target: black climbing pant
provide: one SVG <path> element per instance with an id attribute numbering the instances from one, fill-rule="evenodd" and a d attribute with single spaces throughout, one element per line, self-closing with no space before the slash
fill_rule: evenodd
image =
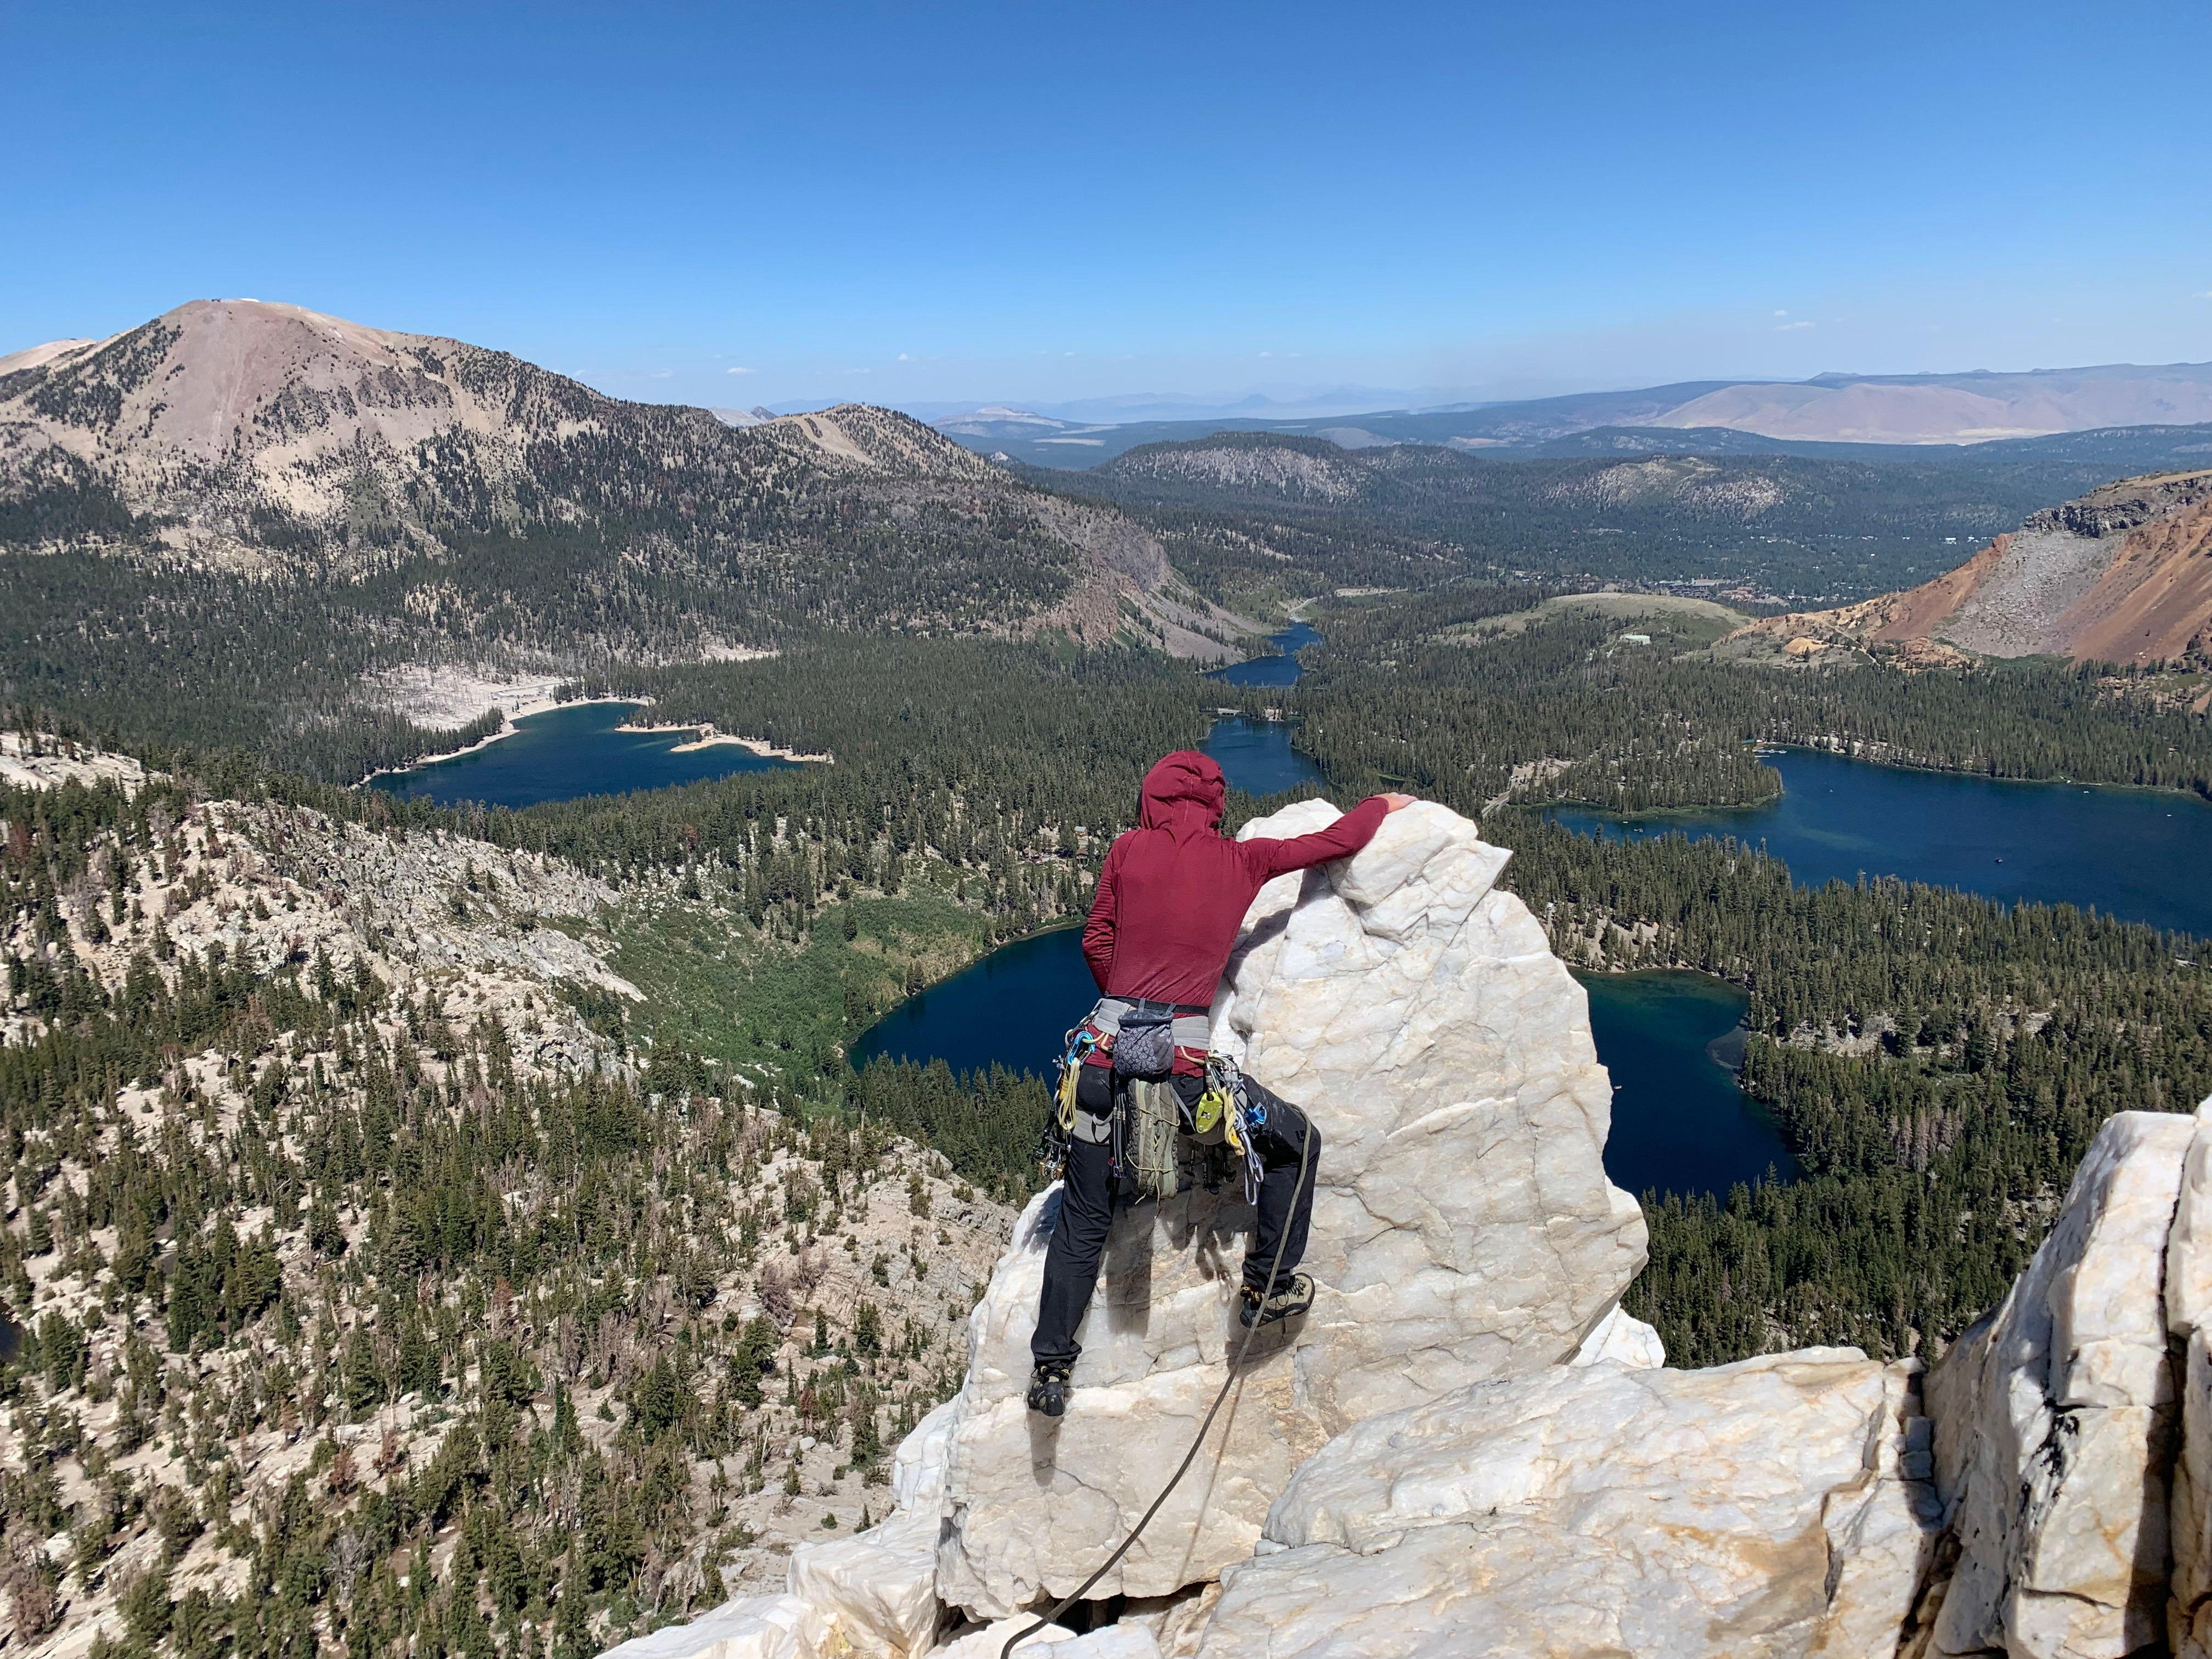
<path id="1" fill-rule="evenodd" d="M 1110 1140 L 1086 1139 L 1081 1125 L 1068 1146 L 1064 1182 L 1046 1259 L 1037 1327 L 1031 1345 L 1035 1360 L 1073 1363 L 1081 1350 L 1075 1335 L 1091 1300 L 1112 1217 Z M 1285 1285 L 1305 1252 L 1322 1139 L 1300 1110 L 1247 1078 L 1247 1100 L 1255 1112 L 1254 1139 L 1266 1171 L 1258 1200 L 1255 1233 L 1243 1265 L 1244 1285 L 1267 1293 L 1269 1271 L 1279 1247 L 1283 1253 L 1274 1285 Z M 1113 1083 L 1107 1067 L 1086 1066 L 1079 1085 L 1078 1110 L 1098 1120 L 1111 1110 Z M 1189 1105 L 1205 1088 L 1201 1079 L 1176 1077 L 1172 1084 Z M 1301 1139 L 1305 1148 L 1305 1178 L 1297 1181 Z"/>

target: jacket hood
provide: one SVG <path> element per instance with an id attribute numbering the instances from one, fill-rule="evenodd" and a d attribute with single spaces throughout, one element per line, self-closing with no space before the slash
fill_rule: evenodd
<path id="1" fill-rule="evenodd" d="M 1196 750 L 1177 750 L 1165 756 L 1147 772 L 1141 787 L 1139 822 L 1146 830 L 1163 830 L 1179 836 L 1215 831 L 1221 821 L 1225 802 L 1225 784 L 1220 767 L 1210 757 Z"/>

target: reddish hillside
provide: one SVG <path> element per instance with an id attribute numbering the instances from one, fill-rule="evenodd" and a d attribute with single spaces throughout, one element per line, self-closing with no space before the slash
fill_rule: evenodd
<path id="1" fill-rule="evenodd" d="M 1960 652 L 2001 658 L 2038 654 L 2144 665 L 2212 655 L 2212 470 L 2123 480 L 2030 518 L 2019 532 L 2000 536 L 1962 564 L 1920 586 L 1833 610 L 1767 618 L 1740 631 L 1747 642 L 1768 635 L 1799 657 L 1835 646 L 1918 645 L 1936 660 Z"/>
<path id="2" fill-rule="evenodd" d="M 2212 494 L 2191 506 L 2130 532 L 2118 556 L 2088 594 L 2071 609 L 2063 622 L 2069 637 L 2069 654 L 2077 659 L 2139 663 L 2168 660 L 2187 655 L 2212 655 Z"/>

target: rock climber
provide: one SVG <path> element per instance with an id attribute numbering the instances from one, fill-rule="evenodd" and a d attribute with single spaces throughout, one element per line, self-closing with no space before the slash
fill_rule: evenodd
<path id="1" fill-rule="evenodd" d="M 1186 1129 L 1206 1085 L 1210 1006 L 1248 907 L 1269 878 L 1353 854 L 1367 844 L 1389 813 L 1413 804 L 1413 797 L 1391 793 L 1366 799 L 1322 831 L 1288 839 L 1227 840 L 1219 830 L 1226 795 L 1221 768 L 1203 753 L 1179 750 L 1155 763 L 1142 782 L 1139 827 L 1120 836 L 1108 850 L 1081 945 L 1102 995 L 1083 1027 L 1060 1212 L 1048 1247 L 1027 1405 L 1049 1418 L 1064 1414 L 1079 1325 L 1091 1299 L 1111 1219 L 1115 1108 L 1128 1079 L 1164 1077 L 1180 1104 Z M 1305 1249 L 1322 1138 L 1300 1110 L 1240 1073 L 1250 1135 L 1265 1170 L 1257 1200 L 1255 1234 L 1244 1258 L 1239 1318 L 1247 1328 L 1303 1314 L 1312 1304 L 1312 1280 L 1295 1270 Z"/>

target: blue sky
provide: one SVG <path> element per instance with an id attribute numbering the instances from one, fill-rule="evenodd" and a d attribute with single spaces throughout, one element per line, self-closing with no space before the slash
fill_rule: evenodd
<path id="1" fill-rule="evenodd" d="M 1222 395 L 1343 385 L 1521 395 L 1691 378 L 2212 359 L 2212 125 L 2201 118 L 2212 9 L 2201 3 L 1328 6 L 1273 3 L 479 7 L 39 7 L 0 3 L 0 349 L 125 328 L 191 297 L 247 295 L 507 349 L 623 396 L 701 403 L 1054 401 L 1139 391 Z"/>

